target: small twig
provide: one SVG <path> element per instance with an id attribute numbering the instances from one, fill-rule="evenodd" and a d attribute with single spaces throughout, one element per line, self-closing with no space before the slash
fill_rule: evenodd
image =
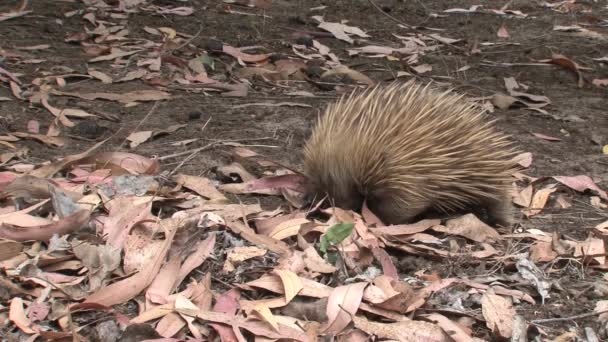
<path id="1" fill-rule="evenodd" d="M 573 320 L 581 319 L 585 318 L 599 315 L 604 313 L 608 313 L 608 310 L 602 310 L 604 311 L 593 312 L 572 316 L 567 317 L 555 318 L 533 320 L 529 323 L 536 324 L 550 323 L 559 322 Z"/>
<path id="2" fill-rule="evenodd" d="M 176 153 L 158 158 L 159 161 L 161 161 L 185 155 L 194 154 L 202 151 L 212 147 L 221 143 L 222 142 L 214 142 L 201 147 L 181 152 Z"/>
<path id="3" fill-rule="evenodd" d="M 139 128 L 154 112 L 158 105 L 158 101 L 156 101 L 152 107 L 144 117 L 136 126 L 131 132 L 131 133 L 136 132 Z M 120 149 L 124 147 L 124 145 L 127 141 L 127 138 L 125 138 L 119 146 L 118 148 Z"/>
<path id="4" fill-rule="evenodd" d="M 447 46 L 452 47 L 461 51 L 467 51 L 464 48 L 450 44 L 444 42 L 439 39 L 423 33 L 418 29 L 410 25 L 409 25 L 402 21 L 387 13 L 372 0 L 368 0 L 369 3 L 376 9 L 381 13 L 393 21 L 405 27 L 436 41 Z"/>
<path id="5" fill-rule="evenodd" d="M 177 51 L 184 47 L 194 40 L 195 39 L 202 33 L 203 27 L 202 25 L 199 25 L 199 30 L 191 37 L 183 43 L 171 51 Z"/>

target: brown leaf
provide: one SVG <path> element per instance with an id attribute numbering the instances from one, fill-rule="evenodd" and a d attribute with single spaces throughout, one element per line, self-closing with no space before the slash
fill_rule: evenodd
<path id="1" fill-rule="evenodd" d="M 284 242 L 262 235 L 256 233 L 250 228 L 237 221 L 233 221 L 231 222 L 227 222 L 227 226 L 235 233 L 239 234 L 243 238 L 251 243 L 256 244 L 274 252 L 283 255 L 288 255 L 290 251 L 289 247 Z"/>
<path id="2" fill-rule="evenodd" d="M 248 183 L 247 184 L 246 190 L 251 192 L 259 190 L 268 189 L 273 189 L 284 188 L 292 190 L 299 192 L 305 192 L 306 190 L 305 185 L 306 179 L 304 176 L 295 174 L 288 174 L 284 175 L 274 176 L 269 177 L 261 178 Z"/>
<path id="3" fill-rule="evenodd" d="M 580 70 L 580 66 L 575 62 L 564 56 L 560 54 L 553 54 L 551 59 L 551 63 L 561 66 L 572 71 L 577 74 L 578 80 L 577 84 L 580 89 L 584 86 L 584 78 Z"/>
<path id="4" fill-rule="evenodd" d="M 372 249 L 372 252 L 377 261 L 381 264 L 383 270 L 383 274 L 397 281 L 399 278 L 398 272 L 389 254 L 382 248 L 377 247 Z"/>
<path id="5" fill-rule="evenodd" d="M 121 170 L 124 172 L 137 175 L 152 175 L 157 174 L 160 170 L 160 164 L 158 160 L 148 158 L 140 155 L 123 152 L 103 152 L 90 157 L 83 158 L 82 163 L 95 163 L 97 169 L 106 169 L 110 168 L 116 170 Z"/>
<path id="6" fill-rule="evenodd" d="M 514 97 L 500 94 L 495 94 L 494 96 L 493 94 L 491 101 L 493 105 L 499 108 L 504 110 L 510 108 L 514 104 L 518 102 L 518 99 Z"/>
<path id="7" fill-rule="evenodd" d="M 363 296 L 363 292 L 368 283 L 364 282 L 360 282 L 347 285 L 336 287 L 332 292 L 328 299 L 327 308 L 327 313 L 328 321 L 323 333 L 327 333 L 338 334 L 349 324 L 357 311 L 361 302 Z"/>
<path id="8" fill-rule="evenodd" d="M 294 218 L 280 223 L 267 235 L 270 237 L 278 240 L 282 240 L 290 237 L 295 236 L 299 233 L 302 226 L 312 222 L 305 218 Z"/>
<path id="9" fill-rule="evenodd" d="M 128 51 L 124 51 L 117 48 L 112 48 L 110 54 L 105 55 L 93 58 L 89 60 L 89 63 L 94 63 L 96 62 L 112 60 L 117 58 L 129 56 L 137 53 L 141 51 L 140 50 Z"/>
<path id="10" fill-rule="evenodd" d="M 0 225 L 0 237 L 18 241 L 34 240 L 37 241 L 47 241 L 55 234 L 61 235 L 70 233 L 75 230 L 79 229 L 87 223 L 90 217 L 91 213 L 89 210 L 80 210 L 59 220 L 47 225 L 28 227 L 17 227 L 12 225 L 4 224 Z"/>
<path id="11" fill-rule="evenodd" d="M 528 185 L 527 187 L 522 190 L 522 191 L 517 193 L 517 194 L 518 195 L 513 198 L 513 203 L 514 203 L 521 206 L 525 208 L 527 208 L 531 205 L 533 193 L 533 187 L 532 185 Z"/>
<path id="12" fill-rule="evenodd" d="M 226 197 L 216 189 L 212 182 L 208 178 L 179 174 L 174 177 L 174 179 L 177 183 L 197 193 L 198 194 L 211 200 L 227 201 Z"/>
<path id="13" fill-rule="evenodd" d="M 115 101 L 126 104 L 136 102 L 162 101 L 170 99 L 171 94 L 166 92 L 155 90 L 138 90 L 119 94 L 115 93 L 103 93 L 99 92 L 93 93 L 84 93 L 64 92 L 53 90 L 52 95 L 67 96 L 80 98 L 91 101 L 98 99 L 102 99 L 110 101 Z"/>
<path id="14" fill-rule="evenodd" d="M 535 262 L 549 262 L 553 260 L 558 257 L 558 253 L 555 252 L 552 247 L 552 243 L 543 241 L 539 241 L 530 247 L 530 259 Z"/>
<path id="15" fill-rule="evenodd" d="M 480 220 L 474 214 L 468 214 L 458 218 L 448 220 L 445 227 L 441 226 L 436 226 L 432 228 L 434 230 L 450 234 L 463 236 L 473 241 L 480 242 L 485 242 L 496 241 L 500 239 L 500 236 L 497 231 Z"/>
<path id="16" fill-rule="evenodd" d="M 103 83 L 106 84 L 110 84 L 113 82 L 111 77 L 108 75 L 102 72 L 95 70 L 89 69 L 88 72 L 88 74 L 95 78 L 99 80 Z"/>
<path id="17" fill-rule="evenodd" d="M 366 38 L 370 36 L 357 27 L 351 26 L 336 22 L 325 22 L 322 16 L 313 16 L 312 18 L 320 22 L 318 27 L 331 33 L 338 39 L 345 41 L 352 44 L 354 41 L 348 34 L 356 35 L 362 38 Z"/>
<path id="18" fill-rule="evenodd" d="M 334 266 L 330 264 L 319 255 L 313 246 L 308 246 L 304 251 L 305 255 L 303 261 L 305 264 L 307 269 L 314 272 L 325 273 L 332 273 L 338 270 Z"/>
<path id="19" fill-rule="evenodd" d="M 322 79 L 334 75 L 343 75 L 348 77 L 354 81 L 371 86 L 372 86 L 376 83 L 372 79 L 358 71 L 351 69 L 344 65 L 340 65 L 340 66 L 324 72 L 321 76 Z"/>
<path id="20" fill-rule="evenodd" d="M 226 257 L 227 260 L 236 265 L 240 264 L 244 261 L 254 258 L 264 256 L 268 251 L 265 249 L 253 246 L 243 246 L 241 247 L 235 247 L 229 250 Z"/>
<path id="21" fill-rule="evenodd" d="M 108 244 L 120 250 L 123 248 L 125 241 L 131 230 L 135 225 L 147 219 L 151 218 L 152 201 L 146 201 L 142 203 L 136 202 L 132 196 L 116 196 L 113 200 L 108 202 L 106 206 L 109 211 L 109 215 L 104 224 L 103 231 L 106 240 Z"/>
<path id="22" fill-rule="evenodd" d="M 406 318 L 398 322 L 392 323 L 381 323 L 370 321 L 362 317 L 353 315 L 354 326 L 370 335 L 374 335 L 382 339 L 389 339 L 404 342 L 429 341 L 440 342 L 448 342 L 452 340 L 441 328 L 434 324 L 426 322 L 410 320 Z"/>
<path id="23" fill-rule="evenodd" d="M 303 286 L 299 294 L 303 296 L 318 298 L 324 298 L 329 296 L 332 292 L 333 288 L 310 279 L 300 277 L 300 282 Z M 279 277 L 274 275 L 268 275 L 244 284 L 249 287 L 259 287 L 278 294 L 284 294 L 285 289 L 284 288 Z"/>
<path id="24" fill-rule="evenodd" d="M 221 51 L 245 62 L 258 63 L 267 60 L 272 54 L 256 54 L 258 55 L 248 54 L 243 52 L 239 49 L 228 45 L 224 45 Z"/>
<path id="25" fill-rule="evenodd" d="M 539 214 L 545 206 L 548 200 L 550 195 L 558 189 L 551 185 L 547 187 L 536 191 L 528 208 L 523 210 L 524 214 L 529 217 Z"/>
<path id="26" fill-rule="evenodd" d="M 175 313 L 176 312 L 171 312 L 163 317 L 157 324 L 156 330 L 162 337 L 169 338 L 177 334 L 186 324 L 186 323 L 179 314 Z"/>
<path id="27" fill-rule="evenodd" d="M 302 290 L 303 286 L 301 282 L 299 277 L 293 272 L 287 270 L 279 269 L 274 269 L 274 273 L 278 275 L 281 280 L 283 287 L 284 292 L 287 302 L 289 302 Z"/>
<path id="28" fill-rule="evenodd" d="M 608 79 L 593 79 L 592 82 L 592 84 L 598 87 L 608 87 Z"/>
<path id="29" fill-rule="evenodd" d="M 532 163 L 532 153 L 528 152 L 524 152 L 514 157 L 513 160 L 515 162 L 521 166 L 525 168 L 528 168 Z"/>
<path id="30" fill-rule="evenodd" d="M 408 235 L 417 233 L 422 232 L 432 227 L 440 224 L 442 220 L 434 219 L 425 219 L 412 224 L 393 225 L 375 228 L 369 228 L 369 230 L 375 234 L 378 234 L 388 236 Z"/>
<path id="31" fill-rule="evenodd" d="M 173 292 L 174 288 L 178 285 L 177 280 L 181 262 L 179 255 L 175 255 L 162 267 L 146 291 L 145 297 L 151 302 L 157 304 L 167 304 L 167 297 Z"/>
<path id="32" fill-rule="evenodd" d="M 23 249 L 23 245 L 19 242 L 7 240 L 0 240 L 0 261 L 2 261 L 7 260 L 16 256 L 20 254 Z"/>
<path id="33" fill-rule="evenodd" d="M 179 286 L 184 279 L 196 268 L 202 265 L 202 264 L 213 252 L 215 246 L 216 238 L 216 234 L 211 234 L 208 238 L 200 242 L 197 246 L 195 251 L 186 258 L 183 263 L 179 271 L 176 281 L 175 285 Z"/>
<path id="34" fill-rule="evenodd" d="M 486 320 L 487 327 L 493 332 L 504 338 L 510 338 L 513 331 L 513 320 L 516 314 L 515 308 L 513 306 L 511 298 L 506 298 L 495 294 L 490 289 L 484 293 L 481 299 L 482 311 L 483 315 Z"/>
<path id="35" fill-rule="evenodd" d="M 65 142 L 64 138 L 59 137 L 45 136 L 47 135 L 29 133 L 21 132 L 13 132 L 12 134 L 17 137 L 26 139 L 30 139 L 39 141 L 47 145 L 55 147 L 60 147 L 64 146 Z"/>
<path id="36" fill-rule="evenodd" d="M 546 135 L 539 133 L 532 133 L 535 137 L 549 141 L 561 141 L 561 139 L 559 138 L 554 137 Z"/>
<path id="37" fill-rule="evenodd" d="M 598 193 L 601 198 L 608 200 L 608 195 L 605 191 L 601 189 L 595 184 L 591 178 L 585 175 L 579 175 L 577 176 L 554 176 L 553 178 L 565 185 L 577 191 L 582 192 L 586 190 L 591 190 Z"/>
<path id="38" fill-rule="evenodd" d="M 475 340 L 465 331 L 461 325 L 440 314 L 436 313 L 433 313 L 428 315 L 424 315 L 423 317 L 429 320 L 434 322 L 447 333 L 448 331 L 450 336 L 454 342 L 474 342 Z"/>
<path id="39" fill-rule="evenodd" d="M 175 233 L 180 226 L 186 223 L 182 220 L 168 219 L 162 220 L 160 226 L 165 228 L 166 236 L 161 249 L 154 260 L 145 266 L 146 267 L 131 277 L 118 281 L 99 290 L 89 296 L 85 299 L 85 303 L 95 303 L 110 306 L 128 301 L 138 295 L 144 289 L 149 286 L 159 271 L 164 260 L 172 244 Z"/>
<path id="40" fill-rule="evenodd" d="M 14 297 L 11 301 L 9 312 L 9 318 L 23 333 L 28 334 L 34 334 L 38 332 L 39 328 L 28 319 L 25 312 L 23 305 L 23 300 L 19 297 Z"/>
<path id="41" fill-rule="evenodd" d="M 497 32 L 497 36 L 500 38 L 506 38 L 504 39 L 510 38 L 510 36 L 509 32 L 508 32 L 505 24 L 503 23 Z"/>

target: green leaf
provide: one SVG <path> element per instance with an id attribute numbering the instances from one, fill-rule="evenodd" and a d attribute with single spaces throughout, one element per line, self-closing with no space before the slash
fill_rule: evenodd
<path id="1" fill-rule="evenodd" d="M 202 64 L 207 65 L 211 70 L 215 70 L 214 59 L 208 55 L 204 54 L 205 55 L 201 55 L 198 57 Z"/>
<path id="2" fill-rule="evenodd" d="M 326 233 L 321 237 L 320 244 L 320 249 L 323 253 L 327 253 L 327 249 L 331 246 L 336 245 L 340 243 L 349 236 L 351 235 L 354 227 L 354 223 L 340 223 L 334 225 L 328 229 Z"/>

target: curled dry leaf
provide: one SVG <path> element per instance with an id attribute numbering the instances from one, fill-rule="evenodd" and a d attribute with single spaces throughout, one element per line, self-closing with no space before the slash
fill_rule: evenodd
<path id="1" fill-rule="evenodd" d="M 238 264 L 246 260 L 257 257 L 264 256 L 268 251 L 265 249 L 253 246 L 243 246 L 241 247 L 235 247 L 228 251 L 227 260 L 234 264 Z"/>
<path id="2" fill-rule="evenodd" d="M 535 137 L 549 141 L 561 141 L 561 139 L 559 138 L 546 135 L 539 133 L 532 133 Z"/>
<path id="3" fill-rule="evenodd" d="M 7 240 L 1 240 L 0 243 L 0 262 L 6 260 L 10 259 L 20 254 L 23 249 L 23 245 L 19 242 Z"/>
<path id="4" fill-rule="evenodd" d="M 480 242 L 488 242 L 500 240 L 500 236 L 497 231 L 480 220 L 473 214 L 468 214 L 458 218 L 448 220 L 445 227 L 440 225 L 433 227 L 434 230 L 450 234 L 463 236 L 473 241 Z"/>
<path id="5" fill-rule="evenodd" d="M 373 233 L 377 235 L 393 236 L 404 235 L 408 235 L 422 232 L 432 227 L 440 224 L 442 220 L 434 219 L 426 219 L 415 223 L 409 224 L 393 225 L 375 228 L 368 229 Z"/>
<path id="6" fill-rule="evenodd" d="M 182 318 L 180 315 L 174 312 L 171 312 L 160 319 L 156 326 L 156 331 L 162 336 L 166 339 L 170 338 L 178 333 L 182 328 L 186 326 L 186 322 Z"/>
<path id="7" fill-rule="evenodd" d="M 61 147 L 65 145 L 65 141 L 62 137 L 57 137 L 49 136 L 41 134 L 37 134 L 21 132 L 13 132 L 12 134 L 17 137 L 27 139 L 36 140 L 53 147 Z"/>
<path id="8" fill-rule="evenodd" d="M 159 271 L 164 260 L 172 244 L 175 233 L 181 224 L 188 223 L 182 220 L 166 219 L 161 222 L 161 227 L 165 227 L 166 237 L 159 252 L 156 254 L 155 259 L 150 262 L 140 271 L 136 274 L 128 278 L 124 279 L 102 288 L 89 296 L 85 299 L 85 303 L 95 303 L 110 306 L 117 304 L 123 303 L 135 297 L 144 289 L 149 286 Z"/>
<path id="9" fill-rule="evenodd" d="M 96 169 L 114 169 L 113 175 L 117 175 L 127 173 L 138 175 L 152 175 L 157 174 L 160 170 L 160 164 L 158 160 L 154 160 L 140 155 L 123 152 L 103 152 L 93 156 L 83 159 L 81 163 L 93 163 L 96 165 Z"/>
<path id="10" fill-rule="evenodd" d="M 341 23 L 333 22 L 325 22 L 322 16 L 313 16 L 312 18 L 316 20 L 320 23 L 318 27 L 331 33 L 338 39 L 345 41 L 352 44 L 354 41 L 349 35 L 349 34 L 358 36 L 362 38 L 371 37 L 357 27 L 349 26 Z"/>
<path id="11" fill-rule="evenodd" d="M 258 234 L 252 229 L 237 221 L 230 221 L 232 222 L 227 222 L 227 226 L 235 233 L 241 235 L 241 237 L 250 242 L 261 246 L 281 255 L 290 255 L 290 250 L 287 244 L 279 240 L 274 239 L 264 235 Z"/>
<path id="12" fill-rule="evenodd" d="M 278 240 L 282 240 L 292 236 L 296 236 L 299 233 L 302 226 L 311 222 L 305 218 L 295 218 L 280 223 L 267 235 Z"/>
<path id="13" fill-rule="evenodd" d="M 152 138 L 159 137 L 157 136 L 169 134 L 181 129 L 188 125 L 182 124 L 178 124 L 176 125 L 172 125 L 165 129 L 159 129 L 151 131 L 144 131 L 134 132 L 129 135 L 126 139 L 130 141 L 130 147 L 134 148 L 138 146 L 142 143 Z"/>
<path id="14" fill-rule="evenodd" d="M 293 272 L 287 270 L 279 269 L 275 269 L 273 272 L 278 275 L 281 280 L 283 286 L 284 292 L 287 302 L 289 302 L 298 295 L 298 293 L 302 290 L 303 286 L 301 282 L 299 277 Z"/>
<path id="15" fill-rule="evenodd" d="M 39 331 L 39 328 L 29 320 L 26 314 L 23 306 L 23 302 L 22 298 L 18 297 L 14 297 L 11 301 L 9 312 L 9 318 L 20 330 L 29 335 L 34 334 Z"/>
<path id="16" fill-rule="evenodd" d="M 63 235 L 79 229 L 88 222 L 91 214 L 90 210 L 80 210 L 72 214 L 52 223 L 45 225 L 29 227 L 17 227 L 12 225 L 4 224 L 0 225 L 0 237 L 17 241 L 24 241 L 28 240 L 41 241 L 48 241 L 54 234 Z"/>
<path id="17" fill-rule="evenodd" d="M 134 197 L 128 197 L 117 197 L 107 203 L 106 205 L 109 211 L 109 215 L 104 224 L 103 231 L 107 243 L 115 248 L 122 249 L 131 230 L 135 225 L 151 217 L 152 200 L 141 203 L 136 202 Z"/>
<path id="18" fill-rule="evenodd" d="M 514 157 L 513 160 L 515 162 L 521 166 L 525 168 L 528 168 L 532 163 L 533 157 L 531 152 L 524 152 Z"/>
<path id="19" fill-rule="evenodd" d="M 482 312 L 485 319 L 487 327 L 493 332 L 504 338 L 510 338 L 513 331 L 513 320 L 516 314 L 511 298 L 499 296 L 495 294 L 490 289 L 484 293 L 481 299 Z"/>
<path id="20" fill-rule="evenodd" d="M 328 299 L 327 308 L 326 312 L 327 312 L 328 321 L 323 333 L 339 334 L 351 321 L 352 317 L 354 317 L 358 309 L 362 299 L 364 290 L 368 283 L 362 282 L 336 287 L 332 292 Z"/>
<path id="21" fill-rule="evenodd" d="M 246 188 L 247 191 L 255 191 L 259 190 L 272 189 L 285 188 L 299 192 L 305 192 L 306 188 L 305 187 L 306 178 L 304 176 L 295 174 L 285 174 L 287 175 L 272 176 L 259 179 L 250 182 Z"/>
<path id="22" fill-rule="evenodd" d="M 506 38 L 504 39 L 510 38 L 510 35 L 507 29 L 505 24 L 502 24 L 498 31 L 497 32 L 497 36 L 500 38 Z"/>
<path id="23" fill-rule="evenodd" d="M 244 62 L 257 63 L 267 60 L 272 54 L 248 54 L 243 52 L 239 49 L 225 44 L 222 48 L 222 52 L 241 60 Z"/>
<path id="24" fill-rule="evenodd" d="M 592 260 L 596 263 L 600 265 L 605 265 L 606 261 L 606 249 L 602 239 L 593 237 L 590 237 L 585 240 L 579 243 L 575 247 L 574 257 L 583 258 L 587 261 Z"/>
<path id="25" fill-rule="evenodd" d="M 308 246 L 304 251 L 305 255 L 303 260 L 308 270 L 315 272 L 324 273 L 332 273 L 336 271 L 336 268 L 323 259 L 317 252 L 313 246 Z"/>
<path id="26" fill-rule="evenodd" d="M 372 86 L 376 83 L 372 79 L 358 71 L 354 70 L 343 65 L 337 67 L 330 70 L 325 71 L 321 76 L 322 79 L 335 75 L 343 75 L 348 77 L 352 80 L 367 85 Z"/>
<path id="27" fill-rule="evenodd" d="M 196 250 L 185 259 L 179 271 L 178 277 L 175 284 L 177 286 L 196 268 L 202 265 L 202 264 L 213 252 L 215 246 L 216 238 L 216 234 L 211 234 L 208 238 L 200 242 L 197 246 Z"/>
<path id="28" fill-rule="evenodd" d="M 151 302 L 157 304 L 167 304 L 167 298 L 171 293 L 176 285 L 176 281 L 179 270 L 181 264 L 179 254 L 171 258 L 160 270 L 146 291 L 145 297 Z"/>
<path id="29" fill-rule="evenodd" d="M 462 325 L 457 323 L 442 315 L 437 313 L 433 313 L 431 314 L 422 316 L 426 319 L 436 323 L 443 331 L 448 332 L 450 337 L 456 342 L 471 342 L 475 341 L 465 329 Z"/>
<path id="30" fill-rule="evenodd" d="M 220 192 L 216 188 L 212 182 L 208 178 L 179 174 L 174 177 L 174 179 L 177 183 L 193 191 L 202 196 L 212 200 L 227 201 L 226 197 Z"/>
<path id="31" fill-rule="evenodd" d="M 558 257 L 558 253 L 554 251 L 552 243 L 543 241 L 539 241 L 533 244 L 530 248 L 530 259 L 534 262 L 549 262 L 553 260 Z"/>
<path id="32" fill-rule="evenodd" d="M 577 176 L 554 176 L 553 178 L 559 182 L 577 191 L 582 192 L 586 190 L 591 190 L 599 194 L 599 196 L 605 200 L 608 200 L 608 195 L 605 190 L 600 189 L 590 177 L 585 175 L 579 175 Z"/>
<path id="33" fill-rule="evenodd" d="M 268 306 L 261 304 L 257 304 L 259 305 L 256 305 L 253 311 L 255 313 L 264 321 L 268 323 L 276 332 L 280 333 L 278 324 L 276 319 L 268 307 Z"/>
<path id="34" fill-rule="evenodd" d="M 533 193 L 533 185 L 529 185 L 521 191 L 517 193 L 517 195 L 513 197 L 513 203 L 514 203 L 525 208 L 527 208 L 531 206 Z"/>
<path id="35" fill-rule="evenodd" d="M 593 79 L 592 82 L 592 84 L 598 87 L 608 87 L 608 79 Z"/>
<path id="36" fill-rule="evenodd" d="M 523 211 L 526 216 L 529 217 L 539 214 L 544 208 L 548 200 L 550 195 L 557 190 L 553 185 L 544 188 L 537 191 L 532 198 L 532 200 L 528 208 L 524 209 Z"/>

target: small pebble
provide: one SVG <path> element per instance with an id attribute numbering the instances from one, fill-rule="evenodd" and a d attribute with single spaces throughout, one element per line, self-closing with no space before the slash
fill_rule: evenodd
<path id="1" fill-rule="evenodd" d="M 303 45 L 309 47 L 313 46 L 313 41 L 312 37 L 308 36 L 301 36 L 296 39 L 296 44 Z"/>
<path id="2" fill-rule="evenodd" d="M 188 113 L 188 120 L 197 120 L 201 118 L 202 114 L 200 111 L 193 111 Z"/>

